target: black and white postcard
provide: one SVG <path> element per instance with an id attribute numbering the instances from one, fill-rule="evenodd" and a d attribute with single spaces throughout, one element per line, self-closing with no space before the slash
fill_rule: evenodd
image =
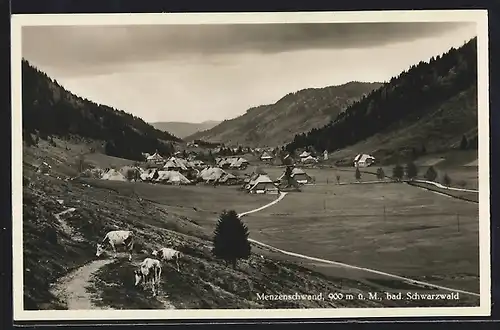
<path id="1" fill-rule="evenodd" d="M 116 14 L 12 15 L 13 239 L 14 320 L 249 319 L 486 316 L 490 314 L 488 39 L 486 11 L 478 10 L 185 14 Z"/>

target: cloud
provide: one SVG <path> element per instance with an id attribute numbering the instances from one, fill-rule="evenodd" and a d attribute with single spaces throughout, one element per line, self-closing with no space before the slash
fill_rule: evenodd
<path id="1" fill-rule="evenodd" d="M 272 54 L 310 49 L 352 49 L 367 48 L 437 36 L 466 26 L 471 23 L 460 23 L 427 22 L 423 23 L 349 23 L 321 24 L 316 23 L 302 24 L 248 24 L 214 25 L 148 25 L 112 26 L 33 26 L 23 27 L 22 38 L 23 56 L 38 65 L 55 69 L 61 74 L 71 75 L 109 73 L 123 66 L 141 62 L 186 60 L 192 58 L 206 58 L 243 53 Z M 211 61 L 217 66 L 217 59 Z"/>

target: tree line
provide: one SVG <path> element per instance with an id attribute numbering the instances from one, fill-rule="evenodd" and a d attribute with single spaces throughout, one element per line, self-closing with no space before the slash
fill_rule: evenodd
<path id="1" fill-rule="evenodd" d="M 327 150 L 331 152 L 359 142 L 379 132 L 402 119 L 411 116 L 418 118 L 450 98 L 476 84 L 477 78 L 477 38 L 474 38 L 458 49 L 452 48 L 442 56 L 432 57 L 429 62 L 421 62 L 411 67 L 379 88 L 370 93 L 339 114 L 334 121 L 321 128 L 315 128 L 307 133 L 297 134 L 292 142 L 285 147 L 289 152 L 297 149 L 312 146 L 318 150 Z M 421 149 L 421 145 L 412 147 Z"/>
<path id="2" fill-rule="evenodd" d="M 67 138 L 73 136 L 77 136 L 106 142 L 105 151 L 108 155 L 136 160 L 143 160 L 142 152 L 158 152 L 164 155 L 171 155 L 173 151 L 173 143 L 182 140 L 166 132 L 156 129 L 138 117 L 105 105 L 98 104 L 73 94 L 62 87 L 57 81 L 52 79 L 23 59 L 22 64 L 22 75 L 23 133 L 27 143 L 36 143 L 29 134 L 34 134 L 39 138 L 48 140 L 51 135 Z"/>

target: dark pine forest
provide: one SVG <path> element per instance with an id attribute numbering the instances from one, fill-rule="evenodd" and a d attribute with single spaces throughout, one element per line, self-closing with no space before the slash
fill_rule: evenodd
<path id="1" fill-rule="evenodd" d="M 293 151 L 299 148 L 312 147 L 317 150 L 323 150 L 334 151 L 359 142 L 379 132 L 386 130 L 392 125 L 410 116 L 418 118 L 433 110 L 448 99 L 476 85 L 477 81 L 477 38 L 473 38 L 458 49 L 453 48 L 441 56 L 431 58 L 429 62 L 421 62 L 411 67 L 379 88 L 370 93 L 338 115 L 334 121 L 319 129 L 313 129 L 306 133 L 296 135 L 293 141 L 286 146 L 287 151 Z"/>
<path id="2" fill-rule="evenodd" d="M 136 160 L 143 159 L 142 152 L 152 152 L 157 151 L 166 156 L 170 155 L 173 150 L 172 142 L 180 141 L 180 139 L 166 132 L 156 129 L 139 118 L 123 111 L 89 101 L 73 94 L 64 88 L 45 74 L 29 64 L 26 60 L 22 60 L 22 86 L 23 132 L 25 140 L 29 132 L 45 139 L 52 135 L 64 138 L 75 136 L 104 142 L 106 155 Z"/>

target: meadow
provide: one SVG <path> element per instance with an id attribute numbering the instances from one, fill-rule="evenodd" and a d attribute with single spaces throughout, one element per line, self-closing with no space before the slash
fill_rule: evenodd
<path id="1" fill-rule="evenodd" d="M 259 212 L 246 216 L 245 220 L 250 230 L 252 238 L 285 250 L 306 255 L 373 269 L 449 287 L 475 292 L 479 292 L 479 263 L 478 204 L 463 201 L 440 195 L 401 183 L 386 183 L 388 184 L 319 185 L 307 186 L 299 193 L 289 193 L 281 202 Z"/>

